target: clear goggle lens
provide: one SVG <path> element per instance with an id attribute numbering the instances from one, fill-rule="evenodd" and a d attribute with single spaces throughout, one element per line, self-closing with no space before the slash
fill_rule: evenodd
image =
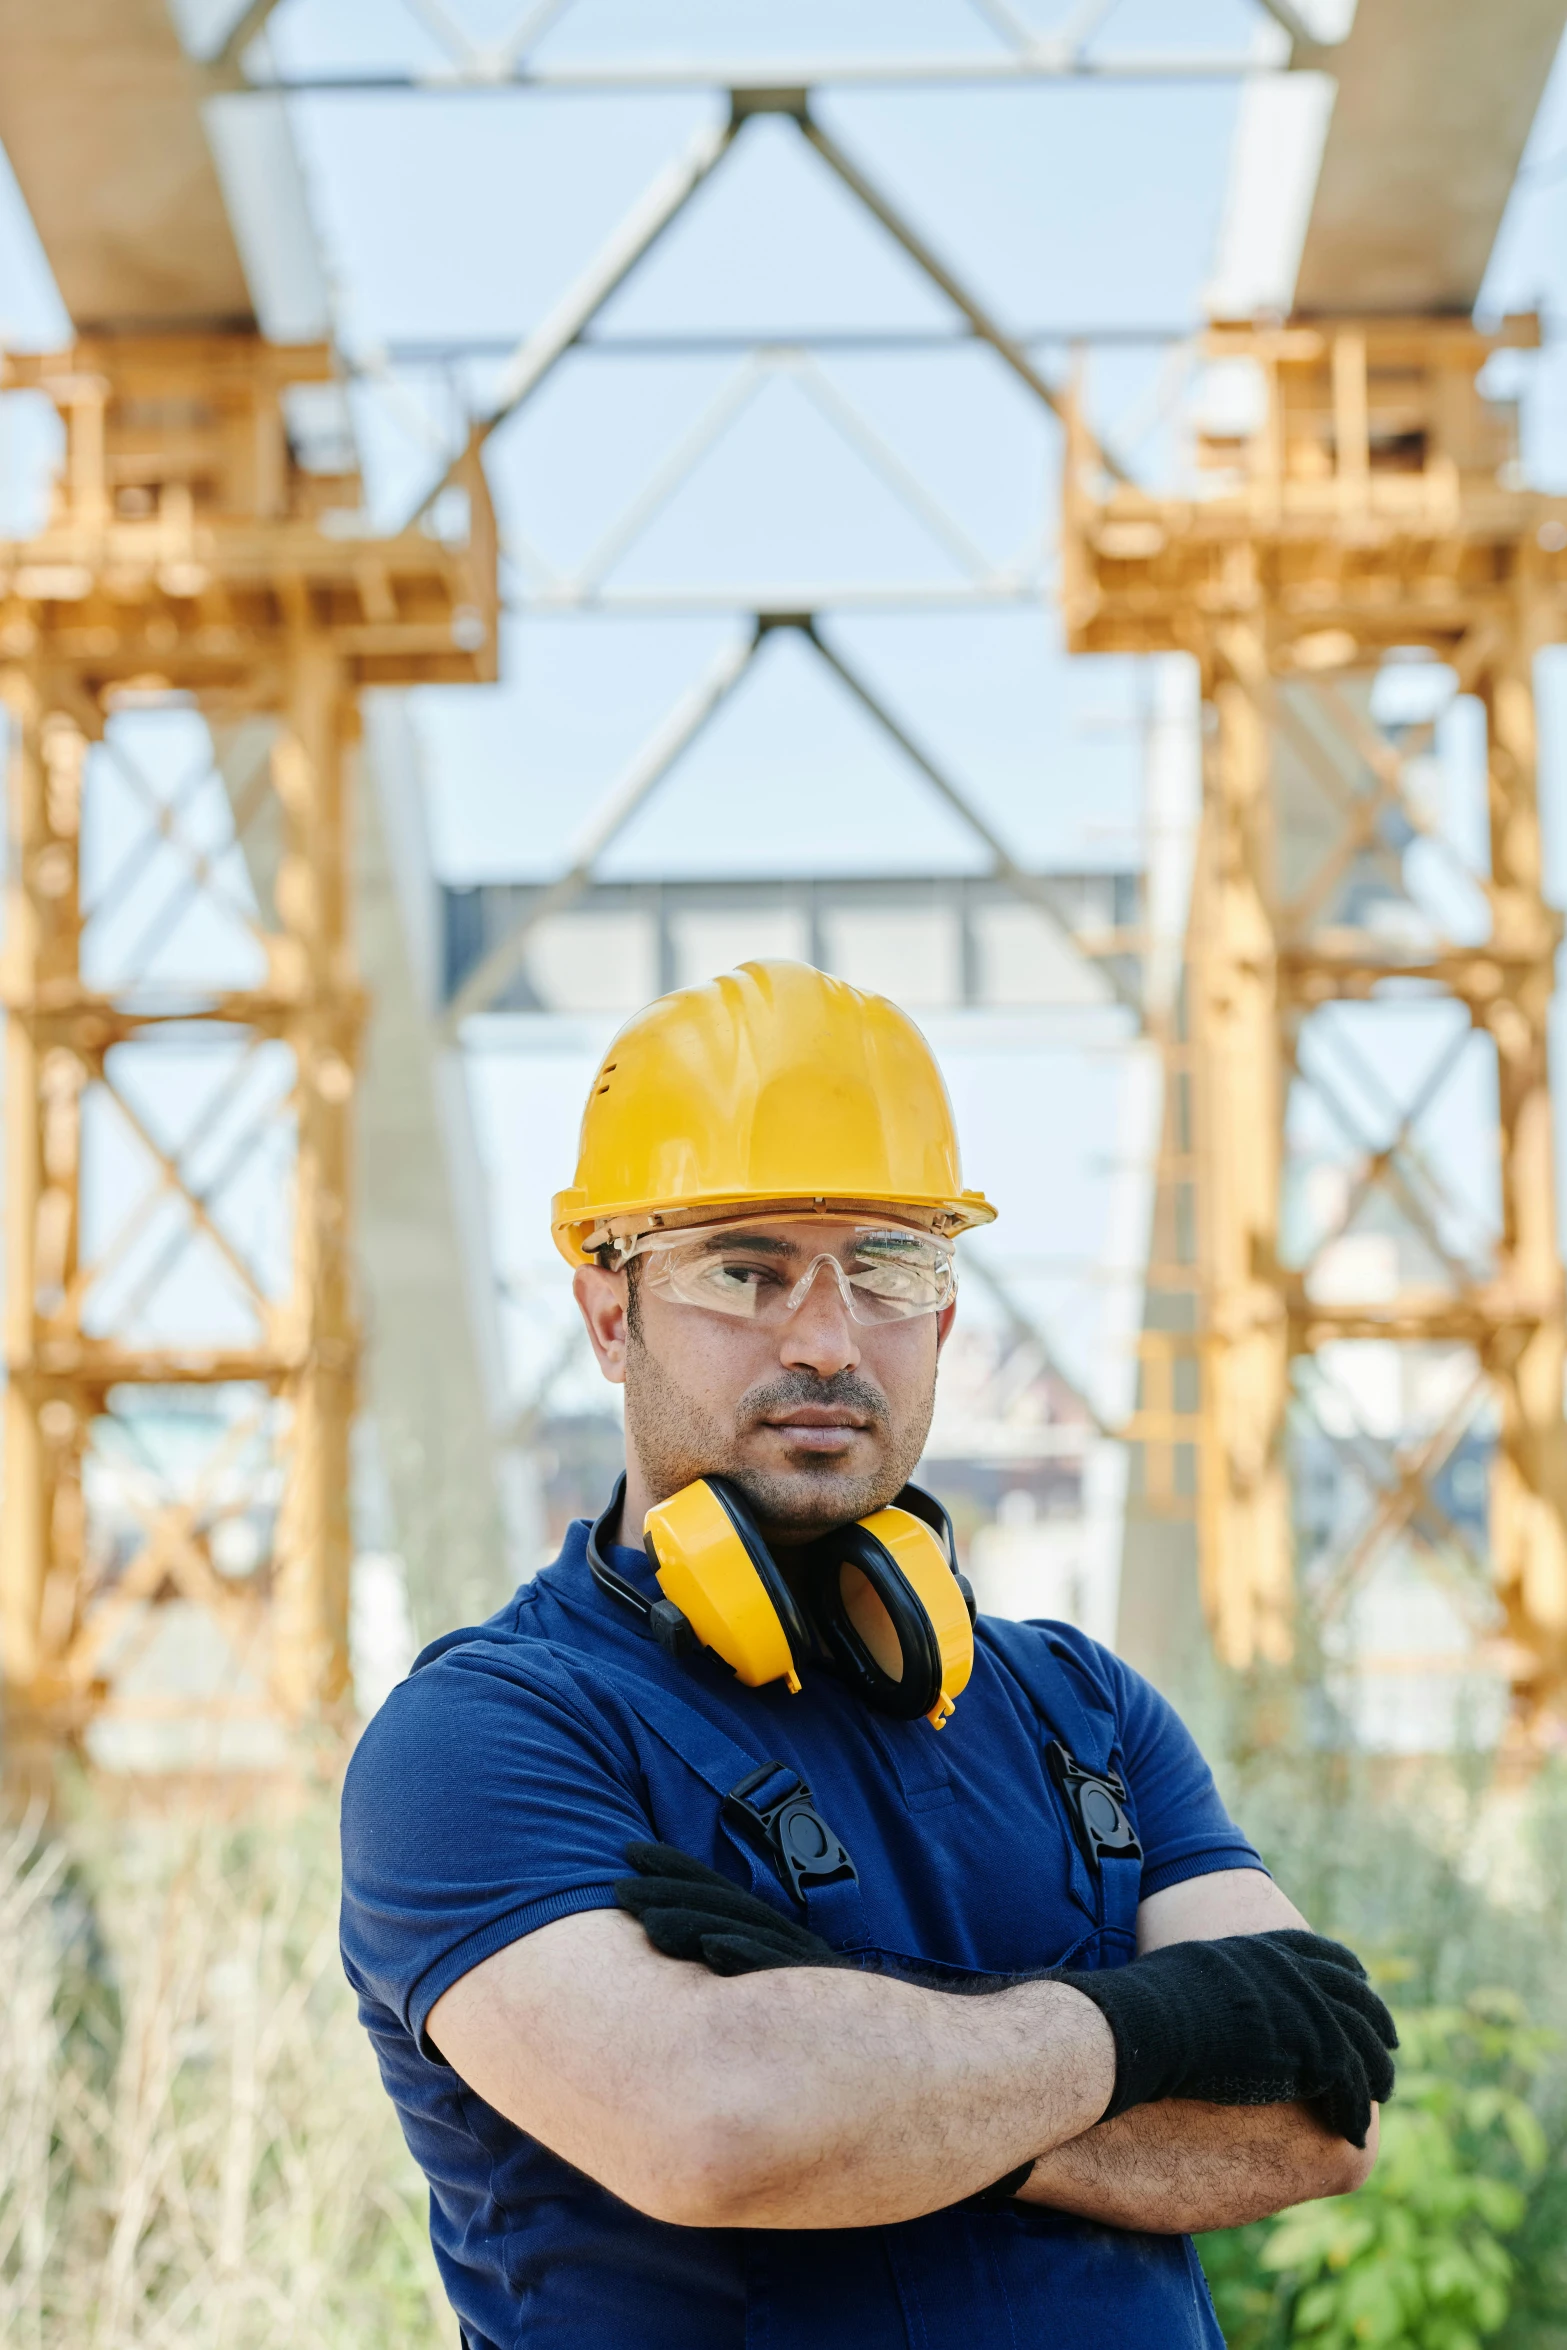
<path id="1" fill-rule="evenodd" d="M 640 1256 L 645 1286 L 677 1302 L 760 1323 L 780 1323 L 799 1309 L 825 1266 L 854 1321 L 863 1324 L 887 1323 L 939 1311 L 956 1295 L 956 1277 L 950 1245 L 934 1236 L 893 1226 L 851 1226 L 835 1251 L 822 1251 L 807 1258 L 799 1245 L 754 1224 L 685 1230 L 676 1236 L 644 1234 L 618 1252 L 621 1263 Z"/>

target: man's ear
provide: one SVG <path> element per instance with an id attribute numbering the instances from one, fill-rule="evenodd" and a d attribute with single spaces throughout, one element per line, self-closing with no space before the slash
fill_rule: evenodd
<path id="1" fill-rule="evenodd" d="M 954 1324 L 956 1312 L 956 1299 L 941 1309 L 937 1316 L 937 1342 L 938 1356 L 944 1346 Z"/>
<path id="2" fill-rule="evenodd" d="M 597 1266 L 583 1266 L 574 1273 L 573 1292 L 603 1377 L 613 1385 L 625 1383 L 628 1326 L 626 1273 L 612 1273 Z"/>

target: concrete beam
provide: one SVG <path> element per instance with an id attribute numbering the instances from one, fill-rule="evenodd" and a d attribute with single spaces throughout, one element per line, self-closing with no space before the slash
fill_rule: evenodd
<path id="1" fill-rule="evenodd" d="M 421 1639 L 489 1614 L 539 1558 L 543 1526 L 532 1522 L 523 1462 L 502 1460 L 499 1433 L 507 1401 L 482 1171 L 461 1059 L 440 1037 L 435 1017 L 438 964 L 437 894 L 426 851 L 417 746 L 400 694 L 367 695 L 357 897 L 360 957 L 373 1008 L 360 1094 L 357 1138 L 359 1254 L 366 1313 L 366 1396 L 416 1631 Z"/>
<path id="2" fill-rule="evenodd" d="M 80 330 L 139 328 L 170 331 L 254 326 L 251 296 L 202 124 L 202 70 L 186 56 L 164 0 L 0 0 L 0 134 L 71 319 Z"/>
<path id="3" fill-rule="evenodd" d="M 1361 0 L 1345 42 L 1309 56 L 1336 78 L 1337 91 L 1295 290 L 1295 309 L 1310 313 L 1466 313 L 1477 297 L 1533 120 L 1567 19 L 1567 0 L 1507 0 L 1503 7 L 1478 6 L 1474 0 Z"/>

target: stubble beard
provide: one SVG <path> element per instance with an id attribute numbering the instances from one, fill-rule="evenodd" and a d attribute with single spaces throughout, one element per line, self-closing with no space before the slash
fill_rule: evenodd
<path id="1" fill-rule="evenodd" d="M 805 1538 L 864 1517 L 892 1501 L 912 1475 L 924 1447 L 934 1409 L 934 1366 L 928 1394 L 902 1427 L 895 1423 L 886 1394 L 874 1383 L 849 1370 L 824 1380 L 804 1371 L 781 1373 L 745 1391 L 727 1428 L 676 1383 L 649 1349 L 639 1329 L 629 1332 L 626 1377 L 626 1440 L 633 1446 L 653 1498 L 661 1501 L 704 1475 L 722 1474 L 739 1487 L 768 1535 Z M 861 1469 L 803 1454 L 786 1471 L 763 1467 L 743 1455 L 744 1440 L 767 1414 L 801 1403 L 844 1406 L 866 1416 L 867 1432 L 879 1441 L 877 1458 Z"/>

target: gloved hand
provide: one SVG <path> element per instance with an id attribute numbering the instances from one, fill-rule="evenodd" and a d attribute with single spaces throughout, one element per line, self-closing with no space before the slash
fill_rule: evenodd
<path id="1" fill-rule="evenodd" d="M 701 1962 L 712 1972 L 727 1977 L 775 1967 L 855 1965 L 813 1932 L 674 1847 L 664 1843 L 633 1842 L 625 1855 L 638 1874 L 615 1884 L 617 1904 L 640 1921 L 653 1945 L 667 1956 Z"/>
<path id="2" fill-rule="evenodd" d="M 1341 1944 L 1297 1928 L 1168 1945 L 1121 1967 L 1089 1972 L 1064 1970 L 1057 1976 L 1097 2004 L 1113 2030 L 1117 2059 L 1115 2088 L 1104 2118 L 1159 2098 L 1184 2097 L 1237 2106 L 1301 2100 L 1314 2106 L 1327 2126 L 1356 2146 L 1365 2145 L 1373 2099 L 1384 2102 L 1393 2088 L 1397 2028 L 1354 1953 Z"/>

